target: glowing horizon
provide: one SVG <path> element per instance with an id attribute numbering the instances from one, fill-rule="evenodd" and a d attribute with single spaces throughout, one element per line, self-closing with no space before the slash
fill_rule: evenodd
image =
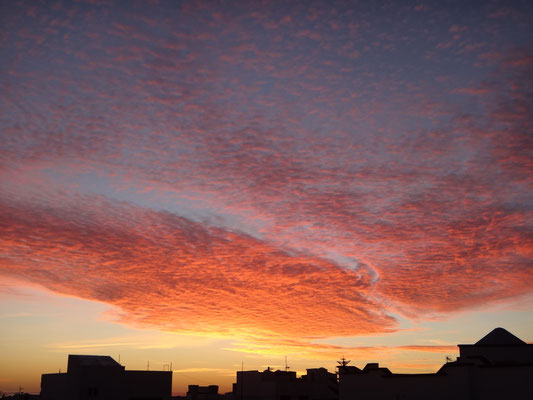
<path id="1" fill-rule="evenodd" d="M 162 365 L 173 359 L 176 369 L 211 383 L 175 378 L 174 392 L 183 392 L 186 384 L 220 383 L 228 391 L 231 370 L 246 357 L 256 369 L 290 354 L 296 370 L 333 364 L 343 353 L 360 363 L 368 357 L 398 371 L 432 371 L 461 341 L 476 340 L 499 325 L 527 341 L 533 341 L 533 236 L 532 27 L 533 6 L 519 1 L 474 2 L 470 8 L 453 1 L 436 4 L 423 1 L 399 5 L 394 2 L 245 2 L 161 1 L 120 3 L 102 0 L 45 3 L 22 1 L 2 4 L 2 40 L 0 180 L 0 318 L 7 326 L 0 375 L 0 390 L 13 391 L 21 384 L 38 391 L 37 375 L 65 365 L 67 351 L 121 351 L 139 369 L 152 350 Z M 30 350 L 38 360 L 30 376 L 23 369 Z M 84 329 L 69 326 L 70 319 Z"/>

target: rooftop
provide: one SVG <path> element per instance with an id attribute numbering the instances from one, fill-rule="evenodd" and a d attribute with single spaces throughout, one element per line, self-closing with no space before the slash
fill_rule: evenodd
<path id="1" fill-rule="evenodd" d="M 476 341 L 475 345 L 526 345 L 526 343 L 505 329 L 500 327 L 493 330 L 477 342 Z"/>
<path id="2" fill-rule="evenodd" d="M 121 365 L 113 359 L 113 358 L 109 356 L 87 355 L 69 355 L 68 361 L 70 365 L 72 363 L 81 366 L 91 366 L 112 367 L 116 367 Z"/>

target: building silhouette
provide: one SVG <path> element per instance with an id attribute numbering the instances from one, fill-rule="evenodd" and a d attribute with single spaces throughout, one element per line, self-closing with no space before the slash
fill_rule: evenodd
<path id="1" fill-rule="evenodd" d="M 282 371 L 278 370 L 274 371 L 269 368 L 262 372 L 256 370 L 250 371 L 237 371 L 237 382 L 233 384 L 233 394 L 235 400 L 334 400 L 338 399 L 337 379 L 335 373 L 329 373 L 325 368 L 307 369 L 307 374 L 297 379 L 296 372 L 292 371 Z"/>
<path id="2" fill-rule="evenodd" d="M 204 386 L 194 385 L 188 385 L 188 391 L 186 395 L 186 400 L 218 400 L 222 397 L 218 393 L 219 386 L 215 385 Z"/>
<path id="3" fill-rule="evenodd" d="M 460 355 L 455 362 L 447 362 L 436 373 L 424 374 L 394 374 L 389 369 L 380 367 L 378 363 L 369 363 L 362 370 L 356 367 L 344 365 L 339 367 L 339 400 L 388 400 L 392 399 L 403 400 L 420 400 L 424 399 L 441 400 L 455 399 L 460 400 L 494 400 L 498 399 L 527 400 L 533 399 L 533 345 L 526 343 L 502 328 L 496 328 L 475 344 L 459 344 Z"/>
<path id="4" fill-rule="evenodd" d="M 170 400 L 172 384 L 172 371 L 126 371 L 124 367 L 109 356 L 75 355 L 68 355 L 68 368 L 66 373 L 43 374 L 41 381 L 41 400 L 48 400 Z"/>
<path id="5" fill-rule="evenodd" d="M 329 372 L 324 368 L 307 369 L 307 374 L 299 377 L 287 367 L 284 371 L 268 369 L 264 371 L 238 371 L 232 392 L 222 395 L 218 393 L 218 385 L 205 386 L 190 385 L 186 397 L 181 396 L 171 397 L 172 371 L 126 371 L 124 367 L 108 356 L 69 355 L 67 373 L 43 374 L 41 382 L 41 400 L 169 400 L 173 399 L 192 400 L 418 400 L 424 399 L 441 400 L 494 400 L 498 399 L 533 400 L 533 344 L 528 344 L 502 328 L 496 328 L 474 344 L 458 344 L 460 355 L 456 361 L 446 363 L 436 373 L 416 374 L 396 374 L 376 363 L 369 363 L 362 369 L 351 365 L 343 357 L 338 366 L 338 375 Z"/>

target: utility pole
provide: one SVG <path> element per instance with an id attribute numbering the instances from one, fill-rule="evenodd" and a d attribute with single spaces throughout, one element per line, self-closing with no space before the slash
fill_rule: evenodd
<path id="1" fill-rule="evenodd" d="M 243 389 L 244 373 L 244 362 L 242 362 L 241 367 L 241 400 L 243 400 L 244 396 Z"/>

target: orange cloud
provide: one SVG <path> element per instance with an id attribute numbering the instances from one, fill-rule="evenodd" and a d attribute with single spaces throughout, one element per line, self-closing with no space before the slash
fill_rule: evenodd
<path id="1" fill-rule="evenodd" d="M 365 362 L 369 360 L 383 359 L 396 360 L 397 357 L 408 359 L 410 354 L 424 353 L 447 354 L 455 354 L 457 351 L 457 345 L 410 345 L 388 346 L 344 346 L 325 343 L 320 343 L 299 339 L 289 339 L 281 337 L 247 337 L 245 341 L 236 343 L 225 350 L 229 350 L 266 356 L 280 356 L 292 354 L 299 358 L 331 361 L 333 359 L 337 359 L 342 355 Z M 405 368 L 401 365 L 397 365 L 398 361 L 395 361 L 394 367 Z M 415 364 L 420 368 L 420 364 Z"/>
<path id="2" fill-rule="evenodd" d="M 481 26 L 464 20 L 459 27 L 439 7 L 423 8 L 424 20 L 440 22 L 403 31 L 412 11 L 391 6 L 389 14 L 356 2 L 306 7 L 293 3 L 282 10 L 268 1 L 252 12 L 244 3 L 212 9 L 199 1 L 178 7 L 170 2 L 146 12 L 125 11 L 109 2 L 96 7 L 73 4 L 52 11 L 41 4 L 27 12 L 23 2 L 6 5 L 5 32 L 10 32 L 1 51 L 9 63 L 3 78 L 0 165 L 2 274 L 38 283 L 59 292 L 116 305 L 124 322 L 181 331 L 210 332 L 279 339 L 285 336 L 310 338 L 390 331 L 396 327 L 392 312 L 418 318 L 506 300 L 532 291 L 531 261 L 533 254 L 531 196 L 532 58 L 526 44 L 529 25 L 510 22 L 510 15 L 525 15 L 518 6 Z M 450 45 L 449 33 L 464 36 Z M 395 63 L 383 62 L 393 55 Z"/>
<path id="3" fill-rule="evenodd" d="M 4 256 L 0 269 L 1 274 L 40 284 L 55 291 L 112 304 L 120 310 L 119 318 L 127 323 L 176 331 L 217 332 L 223 334 L 282 335 L 302 338 L 389 331 L 396 323 L 378 304 L 367 298 L 369 286 L 365 279 L 326 260 L 297 253 L 291 254 L 246 235 L 212 226 L 208 226 L 165 212 L 155 212 L 123 204 L 115 204 L 98 197 L 83 199 L 84 208 L 71 204 L 60 207 L 24 205 L 3 201 L 1 220 L 4 231 L 0 244 Z"/>

